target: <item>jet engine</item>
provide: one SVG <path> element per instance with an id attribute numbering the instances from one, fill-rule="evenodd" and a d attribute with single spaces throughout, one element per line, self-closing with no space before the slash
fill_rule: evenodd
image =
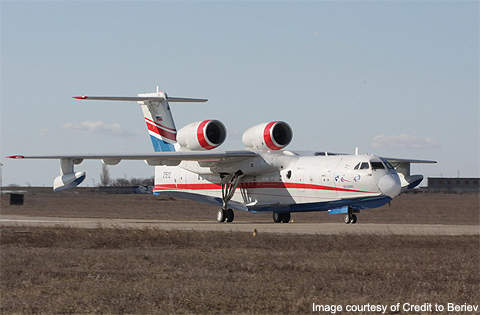
<path id="1" fill-rule="evenodd" d="M 210 150 L 215 148 L 222 144 L 226 137 L 226 128 L 219 120 L 205 120 L 203 121 L 195 122 L 188 125 L 179 130 L 177 134 L 177 141 L 180 146 L 186 150 L 195 151 Z"/>
<path id="2" fill-rule="evenodd" d="M 293 133 L 290 127 L 286 122 L 280 121 L 273 121 L 271 122 L 267 122 L 251 127 L 245 131 L 242 137 L 242 141 L 245 146 L 251 149 L 258 150 L 280 150 L 287 146 L 291 141 L 293 137 Z"/>

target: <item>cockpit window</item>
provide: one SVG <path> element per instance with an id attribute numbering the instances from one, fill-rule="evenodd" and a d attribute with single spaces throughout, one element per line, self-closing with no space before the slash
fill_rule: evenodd
<path id="1" fill-rule="evenodd" d="M 385 169 L 385 168 L 382 162 L 371 162 L 372 168 L 374 170 L 381 169 Z"/>
<path id="2" fill-rule="evenodd" d="M 369 163 L 367 162 L 363 162 L 360 167 L 360 169 L 369 169 Z"/>
<path id="3" fill-rule="evenodd" d="M 355 170 L 362 169 L 369 169 L 369 163 L 367 162 L 359 162 L 354 168 Z"/>

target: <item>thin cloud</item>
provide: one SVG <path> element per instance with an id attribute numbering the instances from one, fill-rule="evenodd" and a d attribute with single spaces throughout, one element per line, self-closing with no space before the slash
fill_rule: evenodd
<path id="1" fill-rule="evenodd" d="M 77 130 L 97 134 L 112 135 L 133 136 L 137 134 L 127 131 L 122 129 L 119 123 L 113 123 L 109 124 L 102 121 L 84 121 L 78 123 L 68 122 L 64 123 L 62 127 L 68 129 Z"/>
<path id="2" fill-rule="evenodd" d="M 401 134 L 397 136 L 388 136 L 381 134 L 375 136 L 372 140 L 371 144 L 373 148 L 390 147 L 402 148 L 413 149 L 419 149 L 432 148 L 439 147 L 439 144 L 432 139 L 428 137 L 419 137 L 406 134 Z"/>

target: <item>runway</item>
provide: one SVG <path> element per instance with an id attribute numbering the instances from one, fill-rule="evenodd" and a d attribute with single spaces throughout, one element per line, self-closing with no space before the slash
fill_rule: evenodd
<path id="1" fill-rule="evenodd" d="M 257 222 L 241 221 L 220 224 L 214 221 L 179 221 L 157 220 L 122 219 L 88 218 L 42 217 L 38 217 L 11 215 L 0 215 L 0 226 L 53 227 L 68 227 L 92 229 L 97 228 L 126 228 L 133 229 L 152 228 L 164 230 L 207 231 L 242 232 L 252 232 L 255 228 L 258 233 L 321 234 L 325 235 L 344 234 L 369 234 L 392 235 L 480 235 L 480 225 L 437 225 L 415 224 L 364 224 L 358 223 L 353 225 L 341 223 L 299 223 L 277 224 L 266 222 Z"/>

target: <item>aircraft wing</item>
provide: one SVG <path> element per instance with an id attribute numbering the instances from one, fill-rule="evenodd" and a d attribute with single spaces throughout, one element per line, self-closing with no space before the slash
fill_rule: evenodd
<path id="1" fill-rule="evenodd" d="M 401 184 L 402 190 L 411 189 L 417 186 L 421 183 L 423 179 L 423 175 L 410 175 L 410 164 L 415 163 L 423 164 L 427 163 L 429 164 L 433 163 L 437 163 L 437 161 L 429 160 L 405 159 L 399 158 L 380 157 L 382 159 L 388 161 L 395 169 L 399 176 Z"/>
<path id="2" fill-rule="evenodd" d="M 7 156 L 7 158 L 18 159 L 56 159 L 60 160 L 61 175 L 55 178 L 53 186 L 54 191 L 58 191 L 76 187 L 84 180 L 86 176 L 85 172 L 74 172 L 74 165 L 79 164 L 84 160 L 102 160 L 104 164 L 113 165 L 117 164 L 122 160 L 143 160 L 150 165 L 167 165 L 172 166 L 180 164 L 183 161 L 195 161 L 199 162 L 200 166 L 216 166 L 217 169 L 227 168 L 229 164 L 241 161 L 246 159 L 258 157 L 257 153 L 249 151 L 219 151 L 217 152 L 160 152 L 144 154 L 81 154 L 59 155 L 15 155 Z"/>
<path id="3" fill-rule="evenodd" d="M 256 153 L 251 151 L 219 151 L 217 152 L 161 152 L 142 154 L 81 154 L 59 155 L 15 155 L 7 156 L 7 158 L 18 159 L 60 159 L 83 160 L 100 160 L 113 161 L 118 160 L 118 162 L 122 160 L 143 160 L 153 163 L 150 165 L 161 165 L 163 161 L 206 161 L 210 162 L 221 161 L 231 161 L 259 156 Z M 109 163 L 113 165 L 118 163 Z"/>
<path id="4" fill-rule="evenodd" d="M 437 163 L 437 161 L 429 160 L 423 160 L 411 159 L 393 158 L 386 157 L 382 157 L 380 158 L 389 161 L 387 162 L 394 163 Z"/>

